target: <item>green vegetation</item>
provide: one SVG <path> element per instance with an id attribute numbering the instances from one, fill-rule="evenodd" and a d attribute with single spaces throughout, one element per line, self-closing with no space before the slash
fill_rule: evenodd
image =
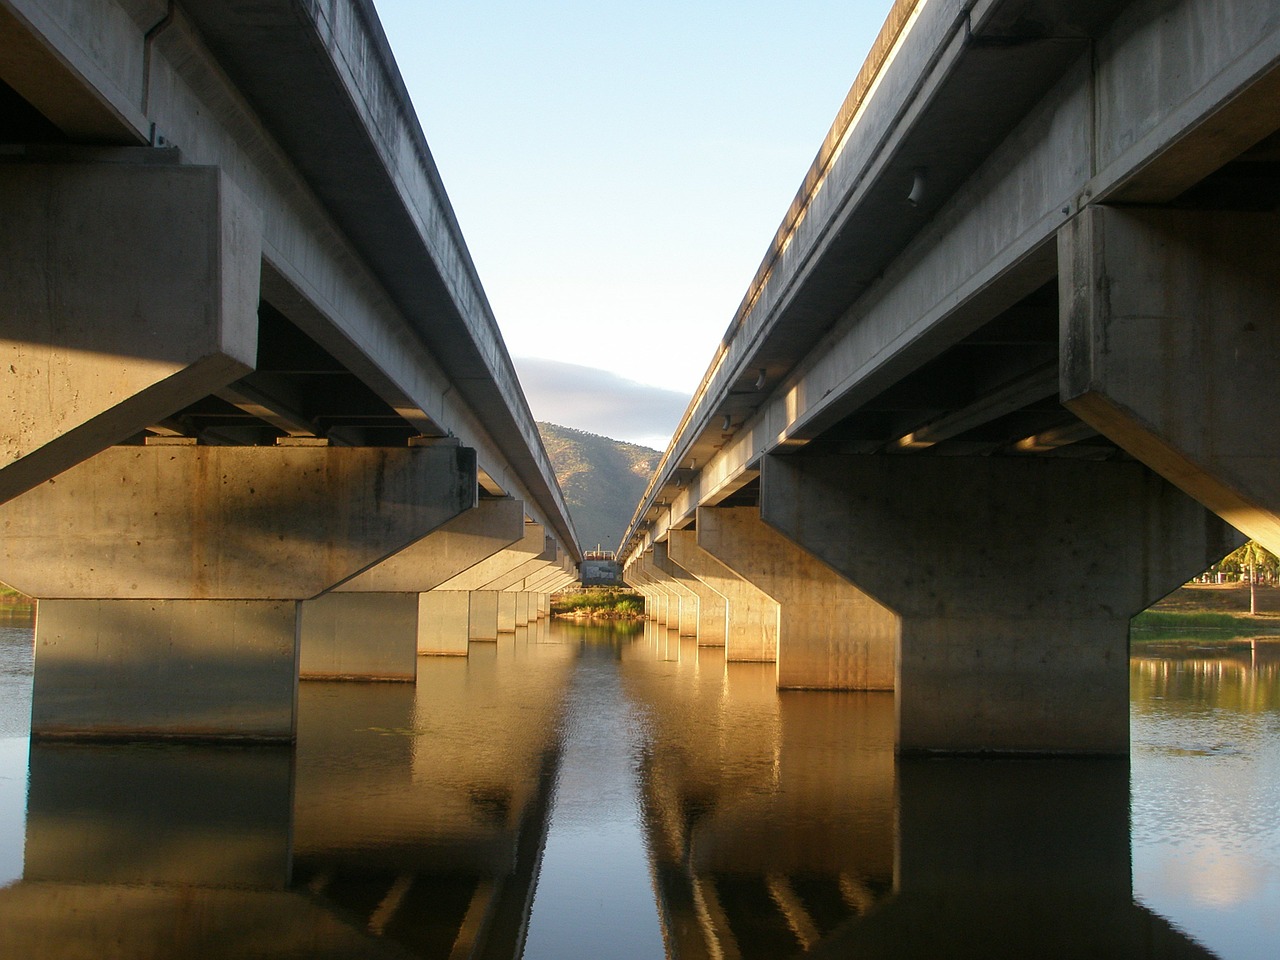
<path id="1" fill-rule="evenodd" d="M 640 595 L 615 587 L 586 587 L 552 597 L 551 611 L 554 615 L 578 618 L 613 619 L 629 619 L 642 617 L 644 610 L 644 600 Z"/>
<path id="2" fill-rule="evenodd" d="M 1205 646 L 1230 646 L 1266 638 L 1280 642 L 1280 588 L 1243 582 L 1188 584 L 1132 620 L 1130 637 L 1134 644 L 1175 644 Z"/>
<path id="3" fill-rule="evenodd" d="M 583 548 L 592 551 L 600 544 L 609 553 L 615 549 L 661 456 L 660 451 L 545 422 L 538 422 L 538 427 Z"/>
<path id="4" fill-rule="evenodd" d="M 0 582 L 0 619 L 6 622 L 27 620 L 34 615 L 34 599 Z"/>

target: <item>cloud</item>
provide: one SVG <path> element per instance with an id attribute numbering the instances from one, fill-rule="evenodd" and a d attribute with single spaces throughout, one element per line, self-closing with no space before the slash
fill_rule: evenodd
<path id="1" fill-rule="evenodd" d="M 515 357 L 513 361 L 534 418 L 616 439 L 664 450 L 690 399 L 682 393 L 625 379 L 605 370 L 539 358 Z"/>

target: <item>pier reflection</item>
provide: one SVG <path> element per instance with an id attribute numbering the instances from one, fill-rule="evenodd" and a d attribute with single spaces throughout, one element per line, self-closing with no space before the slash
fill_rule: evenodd
<path id="1" fill-rule="evenodd" d="M 648 715 L 652 739 L 642 761 L 641 780 L 655 881 L 671 958 L 889 957 L 1042 957 L 1207 958 L 1213 955 L 1133 900 L 1129 840 L 1129 770 L 1125 760 L 895 759 L 893 696 L 887 695 L 773 691 L 772 665 L 725 663 L 722 651 L 680 642 L 659 629 L 630 651 L 625 687 Z"/>
<path id="2" fill-rule="evenodd" d="M 294 749 L 175 746 L 35 744 L 31 751 L 25 866 L 22 881 L 0 891 L 0 957 L 296 958 L 519 957 L 543 844 L 559 747 L 560 715 L 577 648 L 547 641 L 544 631 L 524 628 L 494 644 L 474 644 L 469 658 L 422 658 L 418 684 L 303 683 L 299 697 L 299 740 Z"/>
<path id="3" fill-rule="evenodd" d="M 316 682 L 301 685 L 297 749 L 37 743 L 31 751 L 23 880 L 0 890 L 0 957 L 73 958 L 517 958 L 537 947 L 557 956 L 582 956 L 582 903 L 598 906 L 614 932 L 660 925 L 666 956 L 675 960 L 810 957 L 1046 957 L 1205 958 L 1214 956 L 1134 898 L 1129 765 L 1099 760 L 895 759 L 892 695 L 775 691 L 772 664 L 726 663 L 722 648 L 702 648 L 654 625 L 556 626 L 522 628 L 496 643 L 472 643 L 468 658 L 421 658 L 416 685 Z M 1257 704 L 1275 697 L 1275 684 L 1250 664 L 1134 662 L 1135 716 L 1190 683 L 1222 688 L 1243 719 L 1275 715 Z M 616 850 L 634 848 L 638 893 L 609 897 L 601 877 L 624 872 Z M 604 956 L 651 958 L 659 942 L 614 935 Z M 1139 761 L 1175 735 L 1145 723 L 1135 745 Z M 537 925 L 536 900 L 557 941 L 525 945 L 526 932 Z M 635 833 L 630 847 L 618 840 L 630 823 Z"/>

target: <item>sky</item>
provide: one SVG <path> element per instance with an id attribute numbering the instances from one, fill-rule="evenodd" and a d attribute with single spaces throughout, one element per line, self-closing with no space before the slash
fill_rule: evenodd
<path id="1" fill-rule="evenodd" d="M 889 9 L 891 0 L 734 1 L 492 0 L 374 0 L 457 217 L 535 418 L 663 449 L 708 365 Z"/>

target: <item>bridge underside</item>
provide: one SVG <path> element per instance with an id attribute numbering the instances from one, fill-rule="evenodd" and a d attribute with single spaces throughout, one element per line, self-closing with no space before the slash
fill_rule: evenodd
<path id="1" fill-rule="evenodd" d="M 222 3 L 49 5 L 29 0 L 0 0 L 0 345 L 9 426 L 0 433 L 0 579 L 38 599 L 34 736 L 288 740 L 294 737 L 298 677 L 413 680 L 419 652 L 466 654 L 468 637 L 493 640 L 547 614 L 546 595 L 569 581 L 578 550 L 564 503 L 383 36 L 353 5 L 323 24 L 285 1 L 232 10 Z M 433 592 L 477 568 L 488 603 L 447 614 Z"/>
<path id="2" fill-rule="evenodd" d="M 1247 536 L 1280 551 L 1280 445 L 1265 416 L 1280 401 L 1280 294 L 1275 271 L 1280 242 L 1280 4 L 1115 3 L 1005 3 L 977 12 L 946 4 L 897 4 L 882 40 L 894 52 L 875 65 L 876 86 L 860 80 L 747 298 L 638 512 L 623 551 L 632 583 L 645 553 L 665 543 L 688 575 L 711 561 L 780 604 L 775 651 L 779 687 L 897 690 L 899 750 L 934 752 L 1126 753 L 1128 619 L 1225 555 Z M 836 578 L 808 617 L 801 582 Z M 654 614 L 672 621 L 649 585 Z M 885 674 L 856 664 L 893 663 Z"/>

